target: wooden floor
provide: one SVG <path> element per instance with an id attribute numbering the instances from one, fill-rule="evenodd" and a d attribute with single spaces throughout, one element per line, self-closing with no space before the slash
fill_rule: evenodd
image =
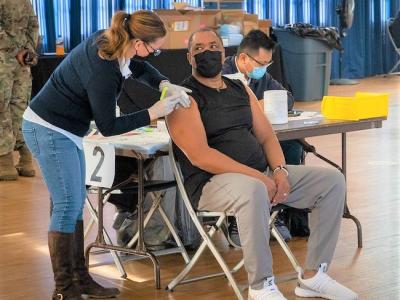
<path id="1" fill-rule="evenodd" d="M 358 86 L 330 87 L 329 95 L 352 95 L 355 91 L 386 92 L 391 93 L 390 114 L 382 129 L 371 130 L 352 133 L 348 134 L 348 198 L 350 209 L 362 222 L 364 234 L 364 249 L 357 250 L 355 225 L 350 221 L 344 219 L 339 241 L 330 273 L 334 278 L 350 287 L 360 294 L 360 299 L 396 300 L 400 298 L 400 128 L 400 77 L 380 78 L 363 79 Z M 49 209 L 48 194 L 41 177 L 37 175 L 34 179 L 22 178 L 15 182 L 0 182 L 0 300 L 35 299 L 50 299 L 53 286 L 53 281 L 47 246 L 47 230 Z M 92 268 L 92 272 L 101 283 L 118 286 L 122 293 L 119 300 L 132 299 L 235 299 L 232 291 L 224 278 L 204 281 L 180 286 L 173 293 L 154 289 L 151 263 L 146 261 L 127 262 L 126 267 L 129 274 L 129 280 L 121 280 L 113 265 Z M 332 135 L 308 140 L 317 147 L 319 152 L 340 162 L 340 135 Z M 183 259 L 177 255 L 161 257 L 162 283 L 164 287 L 183 267 Z M 290 265 L 277 244 L 271 242 L 274 258 L 274 270 L 277 275 L 290 271 Z M 229 248 L 223 239 L 219 238 L 218 245 L 227 261 L 233 264 L 241 258 L 241 252 Z M 199 274 L 203 271 L 219 270 L 208 252 L 194 271 Z M 303 263 L 305 257 L 306 241 L 302 239 L 295 239 L 290 245 L 298 259 Z M 294 294 L 296 282 L 292 280 L 278 285 L 288 299 L 297 299 Z M 235 277 L 242 283 L 246 283 L 246 274 L 242 269 Z M 319 109 L 319 102 L 301 103 L 309 109 Z M 307 164 L 323 164 L 314 158 L 308 156 Z M 100 261 L 110 260 L 109 255 L 92 259 Z"/>

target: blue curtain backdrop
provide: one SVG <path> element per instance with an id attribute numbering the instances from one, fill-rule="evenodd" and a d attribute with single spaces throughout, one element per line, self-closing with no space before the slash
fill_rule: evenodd
<path id="1" fill-rule="evenodd" d="M 62 37 L 67 51 L 71 49 L 84 39 L 97 30 L 108 27 L 113 13 L 119 10 L 124 10 L 131 12 L 141 9 L 170 9 L 172 0 L 31 0 L 39 19 L 40 33 L 43 37 L 43 52 L 55 52 L 55 41 L 58 36 Z M 386 23 L 387 19 L 394 16 L 400 8 L 400 0 L 356 0 L 355 12 L 353 25 L 343 43 L 345 49 L 344 58 L 344 69 L 343 76 L 351 78 L 359 78 L 388 72 L 395 62 L 395 53 L 389 41 L 386 30 Z M 258 14 L 260 19 L 264 18 L 272 19 L 274 26 L 298 22 L 309 23 L 316 26 L 338 26 L 338 18 L 335 11 L 336 7 L 343 0 L 245 0 L 244 8 L 247 12 Z M 338 53 L 334 50 L 332 70 L 332 78 L 338 78 Z M 185 2 L 195 6 L 203 6 L 203 0 L 178 0 L 175 2 Z"/>

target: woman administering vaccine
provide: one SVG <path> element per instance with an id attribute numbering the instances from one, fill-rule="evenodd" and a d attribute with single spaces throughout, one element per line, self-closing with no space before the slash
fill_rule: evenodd
<path id="1" fill-rule="evenodd" d="M 53 208 L 48 235 L 48 241 L 55 282 L 55 288 L 52 299 L 81 300 L 83 295 L 100 298 L 114 297 L 120 293 L 117 288 L 105 288 L 96 283 L 90 276 L 84 260 L 83 227 L 82 215 L 86 193 L 85 184 L 85 162 L 82 144 L 82 139 L 89 129 L 90 122 L 94 120 L 100 132 L 105 136 L 121 134 L 149 124 L 153 120 L 168 114 L 178 106 L 188 107 L 190 102 L 185 89 L 172 84 L 147 62 L 131 59 L 135 57 L 145 57 L 151 54 L 158 55 L 165 38 L 166 30 L 162 20 L 152 11 L 138 11 L 132 14 L 118 12 L 113 16 L 110 28 L 95 33 L 72 50 L 55 71 L 42 89 L 31 102 L 25 113 L 22 128 L 27 145 L 38 163 L 50 194 Z M 167 98 L 157 102 L 149 109 L 118 117 L 116 115 L 116 100 L 124 80 L 131 76 L 145 82 L 153 88 L 161 89 L 168 87 Z"/>

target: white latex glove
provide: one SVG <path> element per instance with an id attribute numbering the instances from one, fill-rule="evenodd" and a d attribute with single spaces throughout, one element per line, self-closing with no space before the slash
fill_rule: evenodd
<path id="1" fill-rule="evenodd" d="M 164 87 L 167 87 L 167 96 L 171 96 L 175 94 L 182 95 L 183 97 L 183 92 L 185 95 L 185 99 L 180 103 L 183 107 L 187 108 L 190 107 L 190 100 L 187 94 L 192 92 L 193 91 L 189 89 L 178 85 L 173 84 L 168 81 L 164 80 L 166 81 L 162 81 L 159 86 L 159 90 L 162 91 Z"/>
<path id="2" fill-rule="evenodd" d="M 148 109 L 149 115 L 150 115 L 150 119 L 153 120 L 163 117 L 169 114 L 180 105 L 184 106 L 182 107 L 190 107 L 190 100 L 185 92 L 182 91 L 178 94 L 174 94 L 170 96 L 166 97 L 162 100 L 157 101 L 153 106 Z M 187 106 L 186 101 L 189 101 L 189 105 Z"/>

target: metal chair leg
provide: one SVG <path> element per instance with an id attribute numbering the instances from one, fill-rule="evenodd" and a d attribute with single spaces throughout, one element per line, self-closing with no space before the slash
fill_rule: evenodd
<path id="1" fill-rule="evenodd" d="M 144 222 L 144 229 L 151 218 L 154 214 L 156 210 L 158 210 L 164 222 L 168 228 L 178 246 L 179 251 L 187 264 L 190 260 L 185 248 L 175 229 L 164 210 L 161 205 L 161 202 L 164 196 L 164 195 L 157 197 L 154 192 L 149 193 L 153 197 L 153 202 L 152 206 L 146 215 Z M 125 247 L 132 248 L 138 239 L 139 236 L 137 232 Z"/>
<path id="2" fill-rule="evenodd" d="M 184 246 L 175 229 L 173 225 L 169 219 L 162 206 L 160 205 L 158 208 L 159 212 L 173 237 L 176 243 L 185 262 L 186 263 L 188 263 L 190 260 L 189 256 Z"/>
<path id="3" fill-rule="evenodd" d="M 284 240 L 282 236 L 277 229 L 274 223 L 278 215 L 279 211 L 275 211 L 270 215 L 269 225 L 271 233 L 275 238 L 278 242 L 288 258 L 297 274 L 301 271 L 301 267 L 295 256 L 287 244 Z"/>
<path id="4" fill-rule="evenodd" d="M 216 225 L 211 228 L 208 232 L 204 232 L 203 241 L 198 249 L 195 254 L 190 261 L 181 272 L 174 280 L 169 283 L 166 289 L 171 291 L 178 285 L 216 277 L 221 276 L 225 276 L 228 280 L 232 287 L 236 295 L 239 300 L 243 300 L 244 299 L 240 290 L 232 274 L 238 271 L 244 264 L 243 258 L 232 270 L 228 267 L 221 255 L 215 246 L 211 239 L 220 227 L 226 216 L 220 216 L 218 220 Z M 206 248 L 208 247 L 217 261 L 221 268 L 222 268 L 223 272 L 216 273 L 208 275 L 200 276 L 184 280 L 188 274 L 195 265 Z"/>
<path id="5" fill-rule="evenodd" d="M 393 67 L 389 72 L 389 74 L 395 74 L 395 72 L 394 72 L 398 67 L 400 64 L 400 59 Z"/>
<path id="6" fill-rule="evenodd" d="M 207 242 L 208 241 L 204 240 L 203 241 L 190 261 L 186 265 L 184 269 L 169 283 L 166 289 L 171 290 L 173 290 L 178 284 L 183 283 L 184 283 L 183 280 L 194 266 L 206 248 L 207 246 Z M 212 237 L 216 231 L 216 230 L 213 226 L 208 233 L 209 234 L 211 238 Z"/>
<path id="7" fill-rule="evenodd" d="M 95 221 L 95 219 L 91 213 L 90 216 L 90 217 L 85 227 L 84 232 L 84 238 L 88 234 L 92 227 Z M 110 194 L 109 194 L 105 196 L 103 200 L 103 205 L 107 202 L 109 197 L 110 197 Z M 90 201 L 87 195 L 85 201 L 86 205 L 88 200 L 89 201 Z M 97 211 L 98 207 L 96 207 L 95 211 Z"/>
<path id="8" fill-rule="evenodd" d="M 150 209 L 146 215 L 144 220 L 143 227 L 145 228 L 149 221 L 152 216 L 158 207 L 160 203 L 160 198 L 156 198 L 158 199 L 154 200 L 152 205 Z M 133 246 L 137 241 L 139 237 L 139 233 L 137 231 L 134 236 L 132 238 L 128 243 L 126 247 L 128 248 L 132 248 Z"/>

